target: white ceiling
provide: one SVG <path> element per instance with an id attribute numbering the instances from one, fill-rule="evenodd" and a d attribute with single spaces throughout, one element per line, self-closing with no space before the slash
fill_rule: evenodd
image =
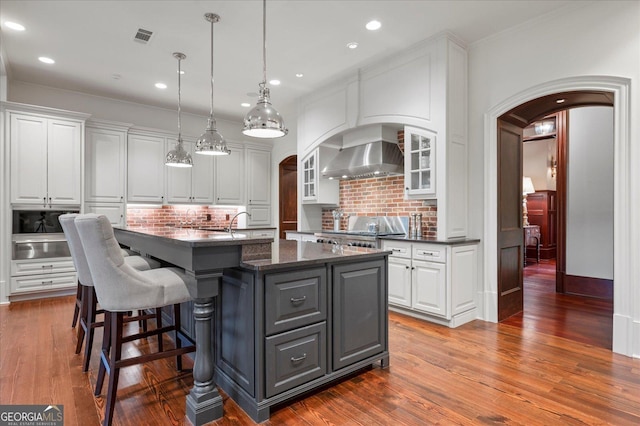
<path id="1" fill-rule="evenodd" d="M 211 12 L 221 15 L 221 21 L 215 25 L 214 66 L 215 71 L 214 108 L 216 116 L 240 121 L 248 109 L 240 106 L 243 101 L 255 104 L 259 83 L 262 79 L 262 2 L 257 0 L 213 1 L 53 1 L 2 0 L 0 8 L 1 50 L 9 79 L 45 85 L 172 109 L 177 107 L 177 62 L 171 54 L 177 51 L 185 53 L 187 57 L 182 63 L 182 106 L 184 111 L 208 116 L 210 97 L 210 25 L 204 18 L 204 13 Z M 294 110 L 296 98 L 311 92 L 336 77 L 444 31 L 449 31 L 468 44 L 575 3 L 571 1 L 503 1 L 357 0 L 268 0 L 267 5 L 267 79 L 281 79 L 281 86 L 271 86 L 272 104 L 279 110 Z M 146 46 L 132 40 L 139 27 L 153 31 L 153 37 Z M 363 25 L 371 19 L 381 20 L 382 28 L 376 32 L 367 31 Z M 7 21 L 19 22 L 27 28 L 22 32 L 11 31 L 3 23 Z M 49 56 L 57 62 L 47 66 L 36 59 L 40 56 Z M 163 91 L 155 88 L 154 83 L 164 81 L 169 87 Z M 359 42 L 359 49 L 346 49 L 346 44 L 353 41 Z M 295 73 L 304 73 L 304 77 L 296 78 Z"/>

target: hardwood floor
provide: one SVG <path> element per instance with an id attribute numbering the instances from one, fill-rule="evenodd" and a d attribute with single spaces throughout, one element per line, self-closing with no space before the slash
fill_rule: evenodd
<path id="1" fill-rule="evenodd" d="M 430 424 L 541 425 L 587 424 L 640 425 L 640 360 L 613 354 L 610 350 L 552 335 L 535 326 L 535 317 L 524 314 L 522 327 L 477 321 L 452 329 L 392 313 L 390 317 L 390 368 L 375 367 L 274 411 L 265 425 L 422 425 Z M 15 303 L 0 307 L 0 404 L 60 404 L 64 406 L 65 425 L 98 425 L 102 417 L 104 397 L 94 397 L 92 392 L 98 363 L 98 354 L 102 333 L 98 330 L 89 373 L 81 373 L 82 356 L 74 354 L 75 330 L 70 327 L 74 303 L 74 297 Z M 114 425 L 174 425 L 189 424 L 185 417 L 185 396 L 193 385 L 190 372 L 175 372 L 174 360 L 169 359 L 122 369 Z M 224 398 L 225 417 L 211 424 L 217 425 L 249 425 L 254 424 L 232 400 Z M 146 351 L 147 342 L 129 345 L 130 354 Z"/>
<path id="2" fill-rule="evenodd" d="M 505 320 L 501 323 L 522 327 L 584 343 L 608 349 L 612 349 L 613 317 L 613 301 L 565 294 L 559 294 L 555 292 L 555 260 L 538 263 L 530 263 L 523 269 L 524 281 L 524 311 Z"/>

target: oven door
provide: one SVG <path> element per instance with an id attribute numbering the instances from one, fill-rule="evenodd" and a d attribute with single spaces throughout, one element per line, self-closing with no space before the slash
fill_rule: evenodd
<path id="1" fill-rule="evenodd" d="M 71 256 L 67 242 L 63 233 L 49 233 L 45 234 L 14 234 L 12 238 L 12 260 L 43 259 L 52 258 L 69 257 Z"/>

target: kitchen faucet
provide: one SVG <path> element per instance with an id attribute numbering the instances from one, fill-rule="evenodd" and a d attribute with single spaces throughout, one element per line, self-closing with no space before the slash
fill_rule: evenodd
<path id="1" fill-rule="evenodd" d="M 239 212 L 232 217 L 229 223 L 229 228 L 228 226 L 229 232 L 232 236 L 234 231 L 232 227 L 234 221 L 239 215 L 243 214 L 247 214 L 247 216 L 251 217 L 251 214 L 246 211 L 243 211 Z"/>

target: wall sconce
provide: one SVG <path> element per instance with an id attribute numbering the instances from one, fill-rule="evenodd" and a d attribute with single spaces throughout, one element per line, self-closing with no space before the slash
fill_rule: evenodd
<path id="1" fill-rule="evenodd" d="M 551 156 L 550 160 L 551 178 L 555 179 L 556 178 L 557 170 L 557 161 L 554 156 Z"/>
<path id="2" fill-rule="evenodd" d="M 536 191 L 533 185 L 531 177 L 523 177 L 523 209 L 522 207 L 523 215 L 523 226 L 529 226 L 528 216 L 527 203 L 527 195 Z"/>

